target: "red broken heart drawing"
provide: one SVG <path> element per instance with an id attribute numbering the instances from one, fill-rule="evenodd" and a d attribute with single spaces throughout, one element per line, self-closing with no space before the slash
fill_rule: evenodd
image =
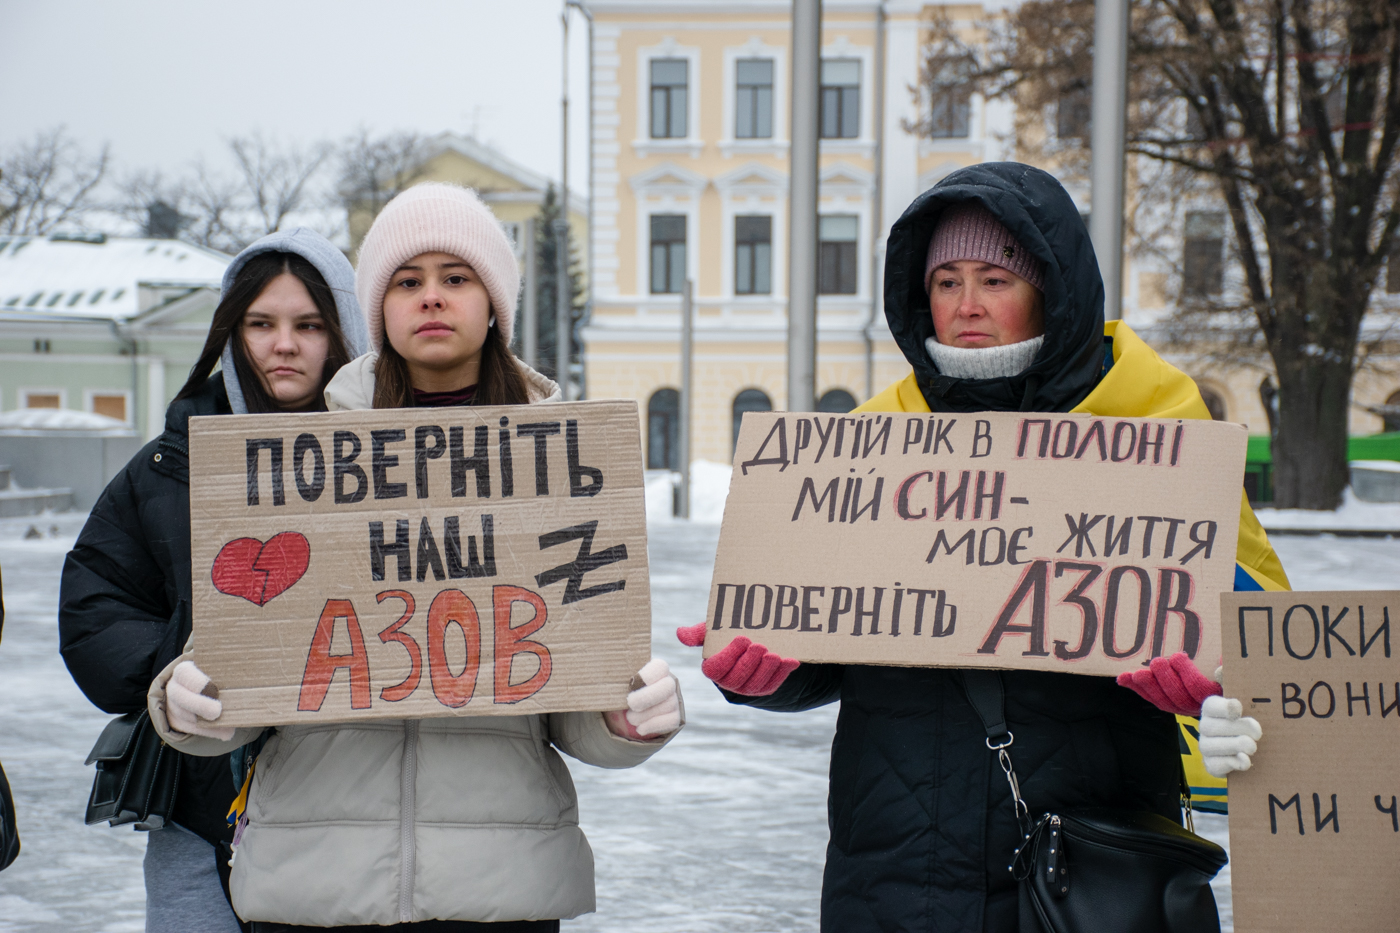
<path id="1" fill-rule="evenodd" d="M 305 573 L 309 564 L 310 549 L 308 540 L 300 533 L 284 532 L 275 535 L 265 543 L 255 538 L 241 538 L 230 541 L 222 547 L 213 564 L 212 579 L 217 590 L 228 595 L 244 598 L 261 607 L 294 585 Z"/>

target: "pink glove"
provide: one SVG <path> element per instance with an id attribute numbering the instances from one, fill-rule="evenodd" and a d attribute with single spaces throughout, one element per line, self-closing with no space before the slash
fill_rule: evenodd
<path id="1" fill-rule="evenodd" d="M 1185 653 L 1179 652 L 1168 658 L 1153 658 L 1148 669 L 1120 673 L 1117 678 L 1118 684 L 1135 692 L 1160 709 L 1174 714 L 1200 718 L 1203 701 L 1208 697 L 1224 695 L 1221 685 L 1203 676 Z"/>
<path id="2" fill-rule="evenodd" d="M 726 647 L 702 662 L 702 673 L 723 689 L 746 696 L 765 696 L 774 693 L 800 663 L 794 659 L 786 659 L 741 635 L 732 641 Z M 677 636 L 682 644 L 692 647 L 703 645 L 707 623 L 700 623 L 694 626 L 677 628 Z"/>

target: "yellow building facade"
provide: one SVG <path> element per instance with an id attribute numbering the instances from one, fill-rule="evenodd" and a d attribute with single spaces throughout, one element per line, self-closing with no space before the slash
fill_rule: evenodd
<path id="1" fill-rule="evenodd" d="M 642 411 L 647 466 L 676 468 L 681 290 L 692 282 L 695 310 L 692 457 L 729 462 L 739 412 L 786 407 L 787 257 L 791 6 L 775 0 L 597 0 L 586 4 L 592 18 L 591 178 L 593 197 L 592 314 L 582 331 L 587 397 L 633 397 Z M 1028 123 L 1012 104 L 971 96 L 964 107 L 945 113 L 940 138 L 919 138 L 903 128 L 919 118 L 913 93 L 932 15 L 945 16 L 971 40 L 987 12 L 981 5 L 827 0 L 823 5 L 817 395 L 827 410 L 846 410 L 909 371 L 885 324 L 881 299 L 884 243 L 890 227 L 917 195 L 957 168 L 980 161 L 1028 158 L 1016 141 Z M 1265 434 L 1269 424 L 1257 391 L 1264 369 L 1167 354 L 1217 400 L 1222 416 Z M 1183 270 L 1158 254 L 1125 257 L 1122 318 L 1153 340 L 1153 328 L 1170 310 L 1170 292 Z M 1381 431 L 1382 419 L 1371 410 L 1392 396 L 1400 381 L 1383 373 L 1364 373 L 1357 379 L 1352 433 Z M 1089 188 L 1070 179 L 1066 187 L 1087 217 Z M 1030 116 L 1032 125 L 1057 133 L 1054 113 Z"/>
<path id="2" fill-rule="evenodd" d="M 786 368 L 790 41 L 790 4 L 783 2 L 614 2 L 588 3 L 593 19 L 592 169 L 594 198 L 592 315 L 583 332 L 588 397 L 634 397 L 646 420 L 648 466 L 675 466 L 673 409 L 679 384 L 680 290 L 691 281 L 695 306 L 693 457 L 723 461 L 731 458 L 737 411 L 785 407 Z M 914 196 L 954 168 L 1002 155 L 983 106 L 974 100 L 963 135 L 935 142 L 917 140 L 900 127 L 913 113 L 908 87 L 918 76 L 922 3 L 826 2 L 823 26 L 823 134 L 820 159 L 821 267 L 819 273 L 817 394 L 831 410 L 846 410 L 903 375 L 908 366 L 886 329 L 879 297 L 885 235 Z M 981 9 L 959 8 L 970 22 Z"/>

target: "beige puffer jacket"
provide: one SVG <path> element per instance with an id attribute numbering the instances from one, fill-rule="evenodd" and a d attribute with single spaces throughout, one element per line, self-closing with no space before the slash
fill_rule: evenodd
<path id="1" fill-rule="evenodd" d="M 234 908 L 243 919 L 301 925 L 334 926 L 440 920 L 497 921 L 571 918 L 595 909 L 592 852 L 578 824 L 577 796 L 567 767 L 556 749 L 596 767 L 627 768 L 642 763 L 670 740 L 635 742 L 613 735 L 597 711 L 511 717 L 467 717 L 279 727 L 258 758 L 247 809 L 249 821 L 234 859 L 231 887 Z M 225 753 L 254 739 L 261 729 L 241 729 L 227 742 L 170 731 L 165 713 L 165 686 L 177 661 L 192 658 L 188 650 L 151 684 L 148 706 L 154 725 L 165 740 L 180 751 L 205 756 Z M 331 410 L 371 407 L 375 353 L 344 366 L 326 389 Z M 532 402 L 558 400 L 558 386 L 527 367 Z"/>

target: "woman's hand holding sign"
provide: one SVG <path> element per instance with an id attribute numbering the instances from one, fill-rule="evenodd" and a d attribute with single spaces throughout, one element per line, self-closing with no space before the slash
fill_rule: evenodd
<path id="1" fill-rule="evenodd" d="M 235 730 L 230 727 L 219 727 L 211 724 L 223 713 L 221 700 L 203 693 L 210 685 L 210 678 L 191 661 L 181 661 L 176 666 L 166 687 L 166 697 L 167 717 L 172 728 L 183 733 L 205 736 L 223 741 L 232 740 Z"/>
<path id="2" fill-rule="evenodd" d="M 1147 669 L 1118 674 L 1117 683 L 1132 690 L 1162 710 L 1175 714 L 1200 718 L 1200 748 L 1206 771 L 1217 777 L 1225 777 L 1229 772 L 1248 770 L 1252 764 L 1251 756 L 1257 751 L 1257 742 L 1262 736 L 1262 729 L 1256 719 L 1242 716 L 1242 705 L 1238 700 L 1225 698 L 1221 684 L 1202 675 L 1187 655 L 1180 652 L 1168 658 L 1154 658 Z"/>
<path id="3" fill-rule="evenodd" d="M 637 674 L 646 685 L 630 692 L 627 697 L 628 709 L 608 712 L 604 716 L 610 730 L 616 735 L 636 741 L 652 740 L 675 731 L 681 726 L 680 700 L 678 683 L 665 660 L 652 658 Z"/>
<path id="4" fill-rule="evenodd" d="M 1167 658 L 1153 658 L 1148 668 L 1118 674 L 1117 683 L 1135 692 L 1158 708 L 1170 713 L 1197 718 L 1201 715 L 1202 703 L 1209 697 L 1222 695 L 1221 685 L 1201 674 L 1187 654 L 1179 652 Z"/>
<path id="5" fill-rule="evenodd" d="M 775 692 L 799 664 L 796 659 L 785 658 L 741 635 L 702 663 L 702 673 L 723 689 L 745 696 L 766 696 Z M 707 623 L 700 623 L 693 626 L 677 628 L 677 637 L 685 646 L 696 647 L 703 645 Z"/>

